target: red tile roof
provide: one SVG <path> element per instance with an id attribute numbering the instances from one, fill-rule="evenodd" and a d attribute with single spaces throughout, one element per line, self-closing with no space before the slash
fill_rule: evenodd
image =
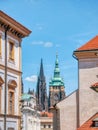
<path id="1" fill-rule="evenodd" d="M 53 113 L 44 111 L 45 112 L 41 112 L 41 117 L 53 117 Z"/>
<path id="2" fill-rule="evenodd" d="M 98 113 L 96 114 L 87 121 L 81 126 L 76 130 L 98 130 L 98 127 L 92 127 L 93 121 L 97 116 L 98 118 Z"/>
<path id="3" fill-rule="evenodd" d="M 98 49 L 98 36 L 95 36 L 95 37 L 82 46 L 76 50 L 79 50 L 77 51 L 87 50 L 91 50 Z"/>

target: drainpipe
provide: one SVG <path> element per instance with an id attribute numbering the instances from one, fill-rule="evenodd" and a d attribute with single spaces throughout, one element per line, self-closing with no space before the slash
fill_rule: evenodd
<path id="1" fill-rule="evenodd" d="M 5 31 L 5 89 L 4 94 L 5 98 L 4 103 L 4 130 L 6 130 L 6 123 L 7 111 L 6 106 L 7 108 L 7 32 L 10 28 L 9 25 L 4 27 Z"/>

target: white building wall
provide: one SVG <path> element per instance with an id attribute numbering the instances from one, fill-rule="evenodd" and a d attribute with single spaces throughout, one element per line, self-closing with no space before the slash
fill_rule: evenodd
<path id="1" fill-rule="evenodd" d="M 7 36 L 7 59 L 8 63 L 7 61 L 7 66 L 16 70 L 17 70 L 21 69 L 19 67 L 20 61 L 19 63 L 19 58 L 21 58 L 21 56 L 19 54 L 19 41 L 15 39 L 8 35 Z M 2 37 L 2 42 L 1 40 L 2 44 L 2 58 L 0 60 L 0 64 L 5 65 L 5 41 L 4 37 L 5 39 L 4 33 L 0 31 L 0 34 L 3 34 L 1 35 Z M 14 53 L 15 51 L 14 56 L 14 62 L 10 61 L 9 58 L 9 41 L 12 40 L 15 46 L 14 47 Z"/>
<path id="2" fill-rule="evenodd" d="M 19 55 L 19 41 L 13 38 L 8 35 L 7 40 L 8 38 L 7 43 L 7 67 L 11 68 L 12 69 L 13 69 L 13 73 L 8 71 L 7 69 L 7 86 L 10 79 L 11 80 L 15 80 L 17 84 L 17 87 L 15 89 L 15 99 L 14 114 L 15 115 L 19 116 L 20 112 L 19 114 L 19 91 L 21 82 L 20 81 L 20 75 L 15 73 L 14 74 L 14 70 L 17 71 L 21 71 L 20 68 L 20 62 L 19 62 L 21 55 Z M 2 37 L 2 42 L 1 40 L 2 46 L 1 44 L 2 52 L 1 50 L 2 54 L 0 55 L 3 57 L 0 57 L 0 66 L 1 64 L 4 68 L 5 64 L 5 39 L 4 39 L 5 37 L 3 32 L 1 30 L 0 33 Z M 15 45 L 14 50 L 15 54 L 14 55 L 14 62 L 10 61 L 9 60 L 9 42 L 8 44 L 9 39 L 13 41 L 14 41 Z M 18 130 L 18 118 L 7 118 L 7 128 L 12 126 L 15 130 Z M 4 102 L 5 88 L 5 84 L 3 84 L 2 87 L 2 94 L 1 92 L 2 98 L 0 106 L 1 104 L 1 113 L 4 114 Z M 5 71 L 4 69 L 0 69 L 0 78 L 1 76 L 4 82 L 5 80 Z M 3 116 L 0 120 L 0 125 L 2 129 L 3 130 L 4 128 L 3 124 L 4 126 Z M 9 114 L 8 111 L 8 85 L 7 87 L 7 105 L 6 103 L 7 107 L 7 114 Z"/>
<path id="3" fill-rule="evenodd" d="M 80 114 L 80 126 L 91 117 L 96 113 L 98 112 L 98 93 L 97 93 L 93 90 L 90 88 L 92 84 L 96 83 L 97 81 L 98 83 L 98 58 L 94 59 L 94 58 L 92 59 L 87 59 L 79 60 L 79 106 L 80 110 L 78 111 L 80 111 L 79 116 Z"/>
<path id="4" fill-rule="evenodd" d="M 76 91 L 69 96 L 63 100 L 59 103 L 57 105 L 58 109 L 60 109 L 60 130 L 76 130 L 77 124 L 77 118 L 76 120 L 77 116 L 77 111 L 76 113 L 77 110 L 76 105 L 77 107 L 76 100 Z"/>

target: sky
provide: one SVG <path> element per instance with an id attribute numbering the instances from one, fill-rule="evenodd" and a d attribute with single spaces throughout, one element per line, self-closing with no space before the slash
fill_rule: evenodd
<path id="1" fill-rule="evenodd" d="M 59 65 L 62 79 L 63 78 L 64 79 L 66 95 L 68 95 L 74 91 L 78 88 L 78 68 L 77 61 L 73 56 L 73 51 L 74 51 L 81 46 L 90 40 L 98 34 L 98 0 L 0 0 L 0 10 L 1 10 L 33 32 L 27 37 L 22 40 L 22 68 L 23 76 L 24 92 L 27 92 L 29 88 L 32 89 L 36 90 L 36 87 L 37 77 L 39 73 L 41 58 L 43 59 L 44 74 L 46 78 L 47 94 L 49 93 L 49 82 L 54 72 L 56 53 L 58 53 Z"/>

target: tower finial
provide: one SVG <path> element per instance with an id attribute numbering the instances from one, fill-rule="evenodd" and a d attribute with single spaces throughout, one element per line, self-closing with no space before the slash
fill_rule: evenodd
<path id="1" fill-rule="evenodd" d="M 58 52 L 56 52 L 56 58 L 58 58 Z"/>

